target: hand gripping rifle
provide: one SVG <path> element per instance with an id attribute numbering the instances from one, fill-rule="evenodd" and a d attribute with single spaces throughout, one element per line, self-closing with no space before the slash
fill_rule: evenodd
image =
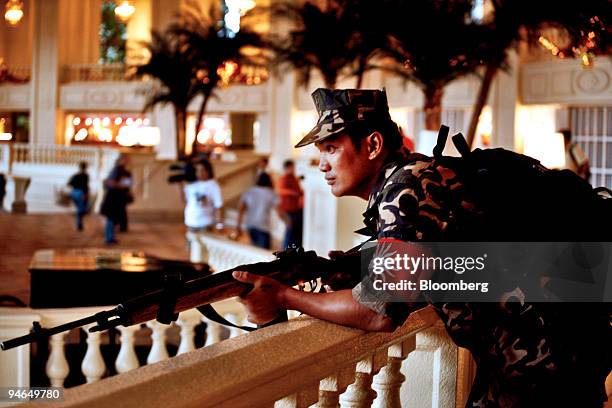
<path id="1" fill-rule="evenodd" d="M 313 251 L 305 251 L 301 248 L 293 248 L 275 253 L 277 259 L 272 261 L 241 265 L 232 269 L 186 281 L 180 278 L 180 274 L 166 274 L 163 288 L 128 300 L 110 310 L 102 311 L 93 315 L 51 328 L 42 328 L 38 322 L 34 322 L 32 333 L 0 343 L 0 349 L 7 350 L 25 344 L 42 340 L 58 333 L 95 323 L 90 332 L 104 331 L 121 325 L 126 326 L 143 323 L 155 319 L 162 323 L 168 324 L 178 318 L 178 313 L 189 309 L 196 308 L 207 317 L 222 324 L 235 326 L 223 318 L 212 308 L 211 303 L 246 294 L 252 289 L 252 285 L 239 282 L 232 277 L 232 271 L 243 271 L 272 278 L 289 286 L 302 286 L 308 281 L 314 290 L 320 289 L 322 283 L 336 288 L 351 287 L 359 281 L 359 247 L 355 247 L 343 255 L 333 259 L 327 259 L 319 256 Z M 234 326 L 247 330 L 255 330 L 253 327 Z M 274 322 L 286 320 L 286 314 L 283 318 Z"/>

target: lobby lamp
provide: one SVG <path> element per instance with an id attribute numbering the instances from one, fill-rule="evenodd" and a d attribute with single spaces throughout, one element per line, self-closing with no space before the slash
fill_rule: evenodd
<path id="1" fill-rule="evenodd" d="M 561 169 L 565 168 L 565 148 L 563 135 L 557 131 L 556 133 L 542 134 L 534 134 L 524 139 L 524 154 L 532 157 L 540 161 L 541 164 L 549 168 Z"/>
<path id="2" fill-rule="evenodd" d="M 4 16 L 7 23 L 12 26 L 16 26 L 21 20 L 24 14 L 23 9 L 23 2 L 20 0 L 7 0 L 5 7 L 5 12 Z"/>
<path id="3" fill-rule="evenodd" d="M 135 6 L 132 5 L 130 1 L 126 0 L 121 0 L 117 5 L 114 10 L 115 14 L 122 22 L 126 23 L 135 12 Z"/>

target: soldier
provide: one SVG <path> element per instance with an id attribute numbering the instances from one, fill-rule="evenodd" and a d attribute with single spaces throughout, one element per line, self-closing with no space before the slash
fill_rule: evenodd
<path id="1" fill-rule="evenodd" d="M 299 142 L 296 148 L 314 143 L 320 153 L 319 169 L 323 172 L 333 194 L 338 197 L 352 195 L 368 200 L 364 223 L 377 239 L 392 238 L 407 242 L 422 241 L 464 241 L 473 238 L 467 231 L 476 224 L 464 225 L 468 219 L 475 223 L 486 212 L 469 195 L 459 174 L 429 157 L 402 150 L 402 139 L 397 126 L 390 118 L 385 91 L 374 90 L 340 90 L 318 89 L 312 94 L 320 118 L 315 128 Z M 550 313 L 541 305 L 517 302 L 509 307 L 493 303 L 433 304 L 434 309 L 443 321 L 450 336 L 457 344 L 470 350 L 479 366 L 467 407 L 521 407 L 546 406 L 599 407 L 605 399 L 604 381 L 609 369 L 607 357 L 595 354 L 600 350 L 605 350 L 606 339 L 590 339 L 590 346 L 574 341 L 560 341 L 561 334 L 549 328 L 555 324 L 548 317 L 563 313 L 561 308 Z M 371 331 L 390 331 L 403 322 L 419 304 L 375 301 L 365 295 L 361 283 L 352 289 L 325 293 L 310 293 L 298 291 L 280 284 L 272 279 L 243 272 L 233 272 L 236 280 L 254 285 L 254 289 L 241 299 L 247 309 L 250 322 L 262 324 L 272 321 L 283 310 L 292 309 L 335 323 Z M 581 330 L 570 326 L 566 331 Z"/>

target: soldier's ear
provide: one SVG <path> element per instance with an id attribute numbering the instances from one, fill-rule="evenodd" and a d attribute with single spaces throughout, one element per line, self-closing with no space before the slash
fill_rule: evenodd
<path id="1" fill-rule="evenodd" d="M 369 159 L 371 160 L 375 159 L 382 154 L 383 146 L 383 137 L 381 133 L 377 131 L 372 132 L 365 140 L 368 156 Z"/>

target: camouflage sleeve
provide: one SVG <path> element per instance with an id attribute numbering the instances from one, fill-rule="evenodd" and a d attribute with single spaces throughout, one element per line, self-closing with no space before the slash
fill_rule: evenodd
<path id="1" fill-rule="evenodd" d="M 417 240 L 416 220 L 418 216 L 419 208 L 419 201 L 417 193 L 413 187 L 415 183 L 394 182 L 388 184 L 382 192 L 378 207 L 379 220 L 378 221 L 378 238 L 393 238 L 405 241 L 413 241 Z"/>
<path id="2" fill-rule="evenodd" d="M 362 305 L 375 312 L 381 314 L 388 316 L 392 321 L 395 327 L 402 325 L 411 312 L 426 305 L 423 303 L 416 303 L 411 306 L 402 302 L 393 301 L 387 292 L 379 291 L 371 291 L 367 290 L 368 285 L 367 282 L 362 281 L 352 289 L 352 295 L 355 300 Z M 367 276 L 364 280 L 369 279 Z"/>

